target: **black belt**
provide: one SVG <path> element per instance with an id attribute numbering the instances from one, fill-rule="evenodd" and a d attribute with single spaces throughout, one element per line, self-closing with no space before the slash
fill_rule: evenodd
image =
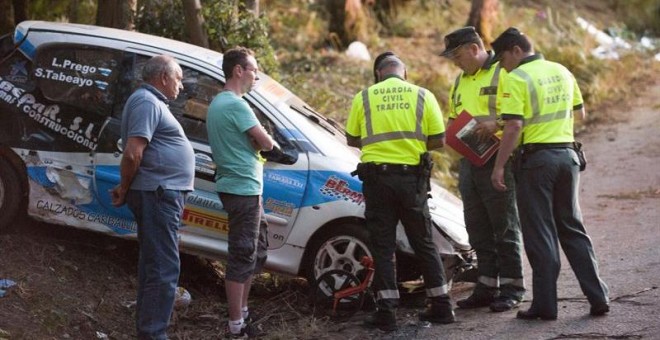
<path id="1" fill-rule="evenodd" d="M 374 168 L 378 173 L 383 173 L 406 174 L 420 174 L 420 166 L 416 165 L 397 164 L 383 163 L 380 164 L 370 163 L 370 166 Z"/>
<path id="2" fill-rule="evenodd" d="M 540 150 L 547 149 L 570 148 L 574 148 L 574 143 L 570 142 L 571 143 L 534 143 L 524 144 L 522 147 L 523 152 L 526 153 L 531 153 Z"/>

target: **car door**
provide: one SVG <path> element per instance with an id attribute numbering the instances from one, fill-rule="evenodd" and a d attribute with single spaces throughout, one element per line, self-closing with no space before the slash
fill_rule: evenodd
<path id="1" fill-rule="evenodd" d="M 187 195 L 184 213 L 182 219 L 181 246 L 195 252 L 213 256 L 226 251 L 226 243 L 228 228 L 227 216 L 217 195 L 214 180 L 216 167 L 208 143 L 207 132 L 205 123 L 208 106 L 217 93 L 221 91 L 223 84 L 217 78 L 199 70 L 193 65 L 181 63 L 183 74 L 183 89 L 176 100 L 170 102 L 170 110 L 182 126 L 194 149 L 195 157 L 195 191 Z M 265 110 L 268 106 L 252 97 L 245 96 L 262 124 L 288 152 L 288 157 L 269 156 L 277 162 L 266 162 L 264 173 L 264 206 L 270 226 L 269 245 L 273 248 L 281 246 L 292 228 L 303 196 L 307 173 L 306 158 L 297 156 L 297 149 L 279 122 Z M 104 125 L 100 138 L 105 145 L 114 145 L 112 152 L 95 153 L 95 186 L 99 199 L 105 206 L 108 214 L 113 214 L 122 219 L 126 217 L 126 208 L 116 209 L 110 205 L 110 198 L 107 191 L 118 183 L 122 143 L 120 137 L 121 108 L 130 94 L 138 86 L 142 67 L 149 56 L 132 53 L 126 53 L 122 63 L 118 95 L 112 116 Z M 284 172 L 291 167 L 305 170 L 288 173 Z"/>
<path id="2" fill-rule="evenodd" d="M 214 191 L 213 177 L 215 173 L 215 166 L 212 160 L 210 148 L 207 144 L 205 118 L 208 104 L 216 93 L 220 91 L 222 86 L 219 81 L 185 65 L 182 65 L 184 89 L 175 100 L 168 102 L 171 112 L 182 126 L 194 149 L 195 157 L 195 191 L 188 194 L 186 198 L 186 204 L 182 220 L 181 234 L 191 234 L 182 238 L 182 242 L 198 243 L 204 240 L 222 239 L 227 229 L 227 218 L 217 195 Z M 122 60 L 117 95 L 112 115 L 105 123 L 100 134 L 100 142 L 109 147 L 94 154 L 94 174 L 96 195 L 106 214 L 121 219 L 128 218 L 132 219 L 132 215 L 125 205 L 119 208 L 112 206 L 108 191 L 118 184 L 120 179 L 119 170 L 124 141 L 120 140 L 121 119 L 124 105 L 128 98 L 142 83 L 141 74 L 143 66 L 152 56 L 126 51 Z M 201 244 L 193 247 L 216 247 L 213 245 Z M 134 232 L 134 224 L 125 229 L 129 232 Z"/>
<path id="3" fill-rule="evenodd" d="M 13 124 L 21 137 L 14 147 L 28 150 L 25 159 L 28 173 L 31 183 L 30 202 L 28 208 L 31 215 L 53 222 L 94 230 L 108 232 L 107 223 L 97 223 L 97 213 L 98 202 L 95 197 L 92 181 L 93 159 L 89 156 L 105 147 L 99 141 L 99 134 L 102 126 L 111 112 L 116 88 L 117 74 L 121 51 L 85 44 L 52 42 L 39 45 L 30 64 L 17 59 L 12 65 L 18 70 L 23 68 L 26 72 L 16 72 L 17 80 L 22 73 L 25 77 L 16 106 L 22 114 Z"/>

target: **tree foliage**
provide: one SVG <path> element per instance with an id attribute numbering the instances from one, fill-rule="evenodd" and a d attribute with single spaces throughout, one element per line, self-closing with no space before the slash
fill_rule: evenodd
<path id="1" fill-rule="evenodd" d="M 96 25 L 123 29 L 128 30 L 132 30 L 134 27 L 134 18 L 136 10 L 137 0 L 118 0 L 113 2 L 100 0 L 98 3 L 96 19 Z M 72 4 L 78 2 L 78 0 L 72 0 Z"/>
<path id="2" fill-rule="evenodd" d="M 203 12 L 206 19 L 207 28 L 211 48 L 218 49 L 222 51 L 235 46 L 243 46 L 254 50 L 261 68 L 272 77 L 279 78 L 279 65 L 275 57 L 273 49 L 268 35 L 269 26 L 267 17 L 262 13 L 256 17 L 253 12 L 246 10 L 244 2 L 235 0 L 208 0 L 203 2 Z"/>
<path id="3" fill-rule="evenodd" d="M 181 0 L 139 0 L 135 23 L 136 30 L 144 33 L 156 35 L 182 41 L 190 41 L 186 38 L 186 34 L 183 8 L 183 4 Z"/>
<path id="4" fill-rule="evenodd" d="M 11 31 L 14 25 L 13 12 L 12 6 L 10 0 L 0 0 L 0 36 Z"/>
<path id="5" fill-rule="evenodd" d="M 270 43 L 268 32 L 269 25 L 266 17 L 262 14 L 257 17 L 251 12 L 244 9 L 243 1 L 233 0 L 202 0 L 201 2 L 205 28 L 209 42 L 209 48 L 220 51 L 239 45 L 250 48 L 254 50 L 261 68 L 265 70 L 271 76 L 278 77 L 279 66 L 275 58 L 273 49 Z M 140 0 L 136 20 L 136 29 L 141 32 L 166 37 L 177 40 L 191 42 L 187 33 L 184 19 L 184 8 L 181 0 Z"/>
<path id="6" fill-rule="evenodd" d="M 97 1 L 105 1 L 103 0 L 69 0 L 65 1 L 45 0 L 24 0 L 23 2 L 27 5 L 28 19 L 33 20 L 72 22 L 84 24 L 95 24 L 97 5 Z"/>
<path id="7" fill-rule="evenodd" d="M 615 3 L 613 7 L 617 12 L 622 13 L 627 26 L 631 29 L 642 34 L 649 34 L 660 35 L 660 0 L 615 0 Z"/>

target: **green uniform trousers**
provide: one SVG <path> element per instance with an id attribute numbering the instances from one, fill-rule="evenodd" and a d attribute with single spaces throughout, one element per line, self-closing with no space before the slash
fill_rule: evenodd
<path id="1" fill-rule="evenodd" d="M 465 221 L 470 243 L 476 252 L 478 264 L 478 283 L 474 293 L 478 295 L 485 294 L 499 295 L 505 297 L 521 301 L 525 291 L 523 278 L 522 259 L 522 243 L 519 216 L 516 204 L 515 183 L 511 169 L 510 161 L 505 168 L 505 182 L 508 188 L 506 192 L 499 192 L 492 187 L 491 178 L 495 156 L 481 167 L 474 166 L 465 158 L 460 161 L 459 188 L 463 200 Z"/>

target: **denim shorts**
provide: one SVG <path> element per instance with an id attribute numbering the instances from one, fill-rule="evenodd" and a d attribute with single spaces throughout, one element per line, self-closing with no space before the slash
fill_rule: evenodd
<path id="1" fill-rule="evenodd" d="M 262 204 L 262 199 L 260 195 L 246 196 L 223 193 L 218 193 L 223 205 L 228 214 L 229 225 L 228 246 L 228 256 L 226 272 L 226 280 L 243 283 L 252 275 L 260 273 L 266 260 L 268 243 L 267 236 L 267 224 Z"/>

